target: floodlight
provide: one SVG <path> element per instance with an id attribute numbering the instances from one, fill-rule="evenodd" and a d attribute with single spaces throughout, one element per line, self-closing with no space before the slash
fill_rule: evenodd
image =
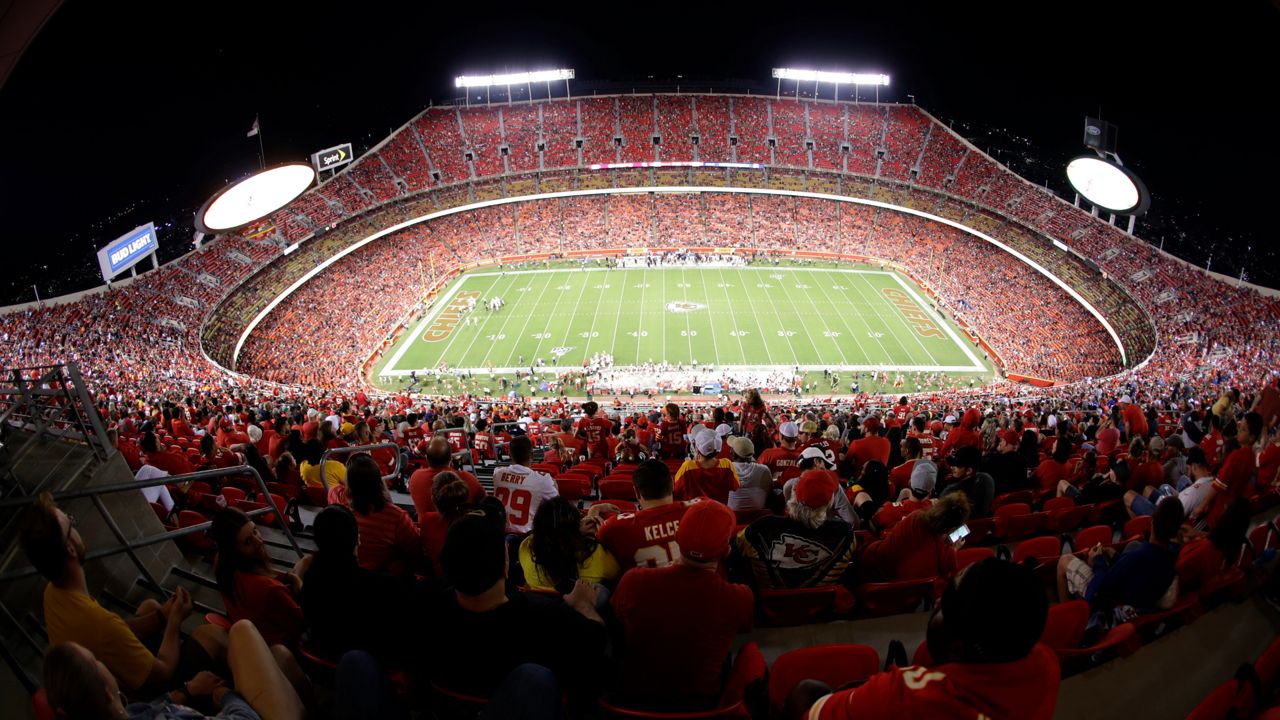
<path id="1" fill-rule="evenodd" d="M 774 68 L 772 74 L 773 78 L 810 82 L 814 81 L 844 85 L 875 86 L 888 86 L 890 82 L 889 76 L 884 74 L 866 73 L 842 73 L 788 68 Z"/>
<path id="2" fill-rule="evenodd" d="M 274 167 L 254 174 L 228 186 L 211 197 L 196 215 L 196 228 L 203 232 L 213 234 L 239 229 L 284 207 L 306 191 L 316 177 L 316 172 L 309 164 L 291 163 Z"/>
<path id="3" fill-rule="evenodd" d="M 455 87 L 464 88 L 498 86 L 519 85 L 575 79 L 575 72 L 572 68 L 551 70 L 493 75 L 467 76 L 460 76 L 455 78 Z"/>
<path id="4" fill-rule="evenodd" d="M 1069 161 L 1066 170 L 1067 178 L 1074 189 L 1089 202 L 1100 209 L 1119 214 L 1141 215 L 1149 208 L 1150 197 L 1145 186 L 1137 176 L 1126 168 L 1093 155 L 1084 155 Z"/>

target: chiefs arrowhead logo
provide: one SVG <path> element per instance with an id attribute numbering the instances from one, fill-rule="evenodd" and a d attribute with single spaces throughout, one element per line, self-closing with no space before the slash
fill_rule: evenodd
<path id="1" fill-rule="evenodd" d="M 821 564 L 831 557 L 832 553 L 825 547 L 807 538 L 785 533 L 778 539 L 771 543 L 768 555 L 768 560 L 781 569 L 797 569 L 806 568 Z"/>

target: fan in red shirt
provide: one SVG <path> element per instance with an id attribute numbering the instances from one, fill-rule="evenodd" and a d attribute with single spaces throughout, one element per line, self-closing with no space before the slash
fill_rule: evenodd
<path id="1" fill-rule="evenodd" d="M 907 437 L 916 439 L 919 443 L 921 448 L 921 457 L 926 459 L 933 460 L 935 453 L 935 436 L 930 430 L 926 429 L 926 422 L 924 416 L 917 416 L 911 420 L 911 427 L 907 433 Z"/>
<path id="2" fill-rule="evenodd" d="M 940 498 L 926 509 L 913 512 L 899 522 L 879 540 L 867 546 L 857 560 L 859 582 L 867 583 L 882 582 L 939 576 L 947 577 L 956 570 L 956 551 L 947 535 L 967 521 L 970 511 L 969 499 L 960 493 L 953 493 Z M 926 463 L 917 463 L 917 473 L 926 467 Z"/>
<path id="3" fill-rule="evenodd" d="M 473 439 L 473 454 L 475 462 L 478 463 L 484 460 L 497 460 L 495 444 L 496 445 L 493 435 L 487 431 L 488 423 L 486 419 L 481 419 L 476 422 L 476 427 L 477 431 Z"/>
<path id="4" fill-rule="evenodd" d="M 664 408 L 663 419 L 659 426 L 660 457 L 664 459 L 684 459 L 687 454 L 687 446 L 685 438 L 686 426 L 680 417 L 678 406 L 673 403 L 668 403 Z"/>
<path id="5" fill-rule="evenodd" d="M 576 436 L 581 439 L 585 440 L 589 457 L 596 458 L 607 458 L 611 457 L 608 439 L 612 430 L 612 423 L 604 417 L 595 417 L 599 407 L 594 401 L 588 401 L 582 405 L 584 417 L 579 421 Z"/>
<path id="6" fill-rule="evenodd" d="M 1212 527 L 1235 499 L 1246 495 L 1254 480 L 1257 468 L 1257 457 L 1254 452 L 1253 446 L 1262 432 L 1263 424 L 1262 416 L 1255 412 L 1249 412 L 1237 424 L 1236 439 L 1240 446 L 1226 457 L 1213 484 L 1214 493 L 1211 499 L 1202 505 L 1202 512 L 1207 515 L 1207 525 Z"/>
<path id="7" fill-rule="evenodd" d="M 982 449 L 981 437 L 977 431 L 981 421 L 981 413 L 975 408 L 967 409 L 960 421 L 959 427 L 953 428 L 948 434 L 941 452 L 943 458 L 949 457 L 952 451 L 963 445 L 971 445 Z"/>
<path id="8" fill-rule="evenodd" d="M 1131 401 L 1130 396 L 1126 395 L 1120 398 L 1122 420 L 1129 438 L 1137 437 L 1146 438 L 1149 433 L 1148 421 L 1141 407 Z"/>
<path id="9" fill-rule="evenodd" d="M 426 457 L 429 467 L 417 470 L 409 478 L 409 491 L 419 518 L 436 510 L 431 496 L 433 480 L 438 473 L 449 470 L 452 457 L 449 445 L 443 437 L 435 437 L 427 444 Z M 457 474 L 465 481 L 471 489 L 470 502 L 477 503 L 485 497 L 486 493 L 479 481 L 472 473 L 458 470 Z"/>
<path id="10" fill-rule="evenodd" d="M 809 707 L 809 720 L 874 720 L 878 718 L 934 718 L 964 720 L 979 718 L 1021 718 L 1029 720 L 1049 720 L 1054 714 L 1060 681 L 1060 666 L 1053 652 L 1038 642 L 1045 627 L 1048 609 L 1045 594 L 1031 569 L 991 557 L 968 567 L 951 582 L 929 622 L 926 639 L 930 665 L 891 669 L 874 676 L 858 688 L 834 693 L 823 684 L 808 679 L 792 690 L 791 707 Z"/>
<path id="11" fill-rule="evenodd" d="M 676 499 L 687 500 L 699 497 L 707 497 L 727 505 L 729 493 L 739 487 L 740 483 L 737 473 L 730 460 L 717 458 L 722 444 L 714 430 L 701 429 L 693 438 L 695 449 L 695 459 L 686 461 L 676 473 L 674 485 L 674 495 Z"/>
<path id="12" fill-rule="evenodd" d="M 733 512 L 719 503 L 704 501 L 689 507 L 674 538 L 682 552 L 679 560 L 666 567 L 632 569 L 623 575 L 611 602 L 622 630 L 623 644 L 616 687 L 619 702 L 627 706 L 670 711 L 706 710 L 714 707 L 720 694 L 724 664 L 737 634 L 750 628 L 753 611 L 753 594 L 748 586 L 728 583 L 718 571 L 720 561 L 729 551 L 729 544 L 736 522 Z"/>
<path id="13" fill-rule="evenodd" d="M 798 466 L 800 455 L 802 451 L 797 445 L 798 428 L 795 422 L 782 422 L 779 428 L 779 439 L 782 446 L 767 449 L 760 456 L 758 462 L 768 467 L 772 474 L 776 485 L 781 485 L 793 477 L 797 477 L 801 473 Z"/>
<path id="14" fill-rule="evenodd" d="M 419 526 L 422 543 L 422 554 L 428 564 L 428 574 L 442 575 L 443 571 L 441 563 L 441 554 L 450 526 L 459 518 L 466 513 L 471 504 L 470 487 L 456 472 L 445 470 L 436 474 L 431 483 L 431 496 L 437 511 L 419 515 Z"/>
<path id="15" fill-rule="evenodd" d="M 615 558 L 624 572 L 634 567 L 664 567 L 679 559 L 680 551 L 675 539 L 677 529 L 688 507 L 699 501 L 695 500 L 688 503 L 673 500 L 673 481 L 669 468 L 659 460 L 648 460 L 638 465 L 632 476 L 638 499 L 639 511 L 632 513 L 622 513 L 607 520 L 598 531 L 598 540 Z"/>
<path id="16" fill-rule="evenodd" d="M 743 392 L 743 402 L 741 422 L 741 430 L 743 435 L 750 437 L 755 427 L 763 422 L 768 412 L 768 408 L 757 389 L 749 388 Z"/>
<path id="17" fill-rule="evenodd" d="M 866 434 L 862 438 L 852 441 L 849 446 L 846 454 L 853 457 L 853 475 L 858 475 L 865 464 L 871 460 L 875 460 L 887 465 L 889 460 L 891 449 L 889 440 L 881 435 L 882 427 L 880 419 L 874 415 L 864 421 L 863 426 Z"/>

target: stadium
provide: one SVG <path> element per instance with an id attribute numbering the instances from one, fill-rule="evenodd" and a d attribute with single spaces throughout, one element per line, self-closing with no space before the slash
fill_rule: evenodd
<path id="1" fill-rule="evenodd" d="M 274 212 L 204 238 L 184 257 L 105 287 L 0 310 L 5 540 L 0 631 L 5 707 L 37 717 L 120 716 L 124 703 L 72 697 L 99 681 L 136 699 L 267 717 L 478 717 L 729 717 L 1276 717 L 1277 529 L 1280 399 L 1275 373 L 1280 307 L 1276 292 L 1206 271 L 1156 247 L 1086 201 L 1069 202 L 1017 174 L 917 104 L 791 95 L 681 90 L 585 95 L 511 96 L 431 105 Z M 501 644 L 510 620 L 482 613 L 504 605 L 518 621 L 539 625 L 521 649 Z M 1206 659 L 1175 688 L 1160 679 L 1195 652 Z M 431 607 L 444 622 L 394 623 L 406 607 Z M 135 264 L 155 249 L 126 235 L 127 247 Z M 74 593 L 96 597 L 74 612 L 56 604 Z M 683 637 L 685 660 L 660 660 Z M 580 656 L 553 648 L 572 639 Z"/>

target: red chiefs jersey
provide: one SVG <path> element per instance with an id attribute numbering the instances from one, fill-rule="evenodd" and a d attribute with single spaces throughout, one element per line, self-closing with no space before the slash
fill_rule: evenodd
<path id="1" fill-rule="evenodd" d="M 411 426 L 404 429 L 403 437 L 406 444 L 410 447 L 414 447 L 418 441 L 422 440 L 424 436 L 423 429 L 421 426 Z"/>
<path id="2" fill-rule="evenodd" d="M 920 443 L 922 450 L 922 457 L 926 459 L 932 460 L 936 450 L 935 445 L 935 438 L 931 432 L 927 431 L 918 434 L 914 429 L 907 432 L 907 437 L 912 438 L 916 438 Z"/>
<path id="3" fill-rule="evenodd" d="M 607 419 L 599 417 L 591 417 L 580 420 L 577 431 L 577 437 L 585 439 L 590 457 L 609 457 L 609 449 L 608 440 L 613 426 Z"/>
<path id="4" fill-rule="evenodd" d="M 494 451 L 494 444 L 492 435 L 487 432 L 478 432 L 474 438 L 474 449 L 475 453 L 478 458 L 491 460 L 496 459 L 496 455 Z"/>
<path id="5" fill-rule="evenodd" d="M 1036 645 L 1027 657 L 1010 663 L 972 664 L 950 663 L 931 669 L 919 666 L 897 668 L 872 676 L 863 686 L 821 697 L 809 710 L 808 720 L 874 720 L 878 718 L 938 718 L 946 720 L 971 720 L 1005 718 L 1021 718 L 1029 720 L 1049 720 L 1054 714 L 1060 681 L 1060 668 L 1054 653 L 1042 645 Z"/>
<path id="6" fill-rule="evenodd" d="M 685 426 L 682 422 L 672 422 L 664 420 L 659 424 L 659 437 L 663 454 L 667 457 L 677 457 L 682 456 L 686 453 Z"/>
<path id="7" fill-rule="evenodd" d="M 452 451 L 459 452 L 467 449 L 467 436 L 465 431 L 461 429 L 449 429 L 445 435 L 447 441 Z"/>
<path id="8" fill-rule="evenodd" d="M 799 449 L 790 449 L 779 447 L 775 447 L 765 450 L 760 456 L 758 462 L 768 467 L 777 481 L 783 483 L 787 480 L 800 474 L 798 463 L 801 452 Z"/>
<path id="9" fill-rule="evenodd" d="M 676 531 L 687 508 L 698 499 L 687 502 L 678 501 L 662 506 L 639 510 L 634 513 L 622 513 L 611 518 L 602 525 L 597 536 L 600 543 L 610 551 L 624 571 L 636 567 L 665 567 L 681 556 L 675 539 Z"/>
<path id="10" fill-rule="evenodd" d="M 761 423 L 767 413 L 767 406 L 762 406 L 758 408 L 748 406 L 742 410 L 742 430 L 744 435 L 750 436 L 755 426 Z"/>

